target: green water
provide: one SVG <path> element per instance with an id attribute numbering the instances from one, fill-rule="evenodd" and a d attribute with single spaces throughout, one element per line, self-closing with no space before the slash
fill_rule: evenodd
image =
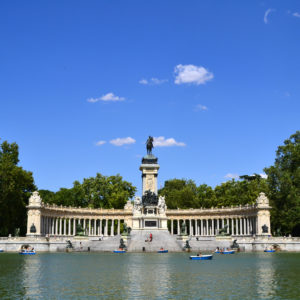
<path id="1" fill-rule="evenodd" d="M 7 299 L 300 299 L 300 253 L 242 253 L 231 255 L 214 255 L 213 261 L 189 261 L 189 254 L 135 254 L 85 253 L 52 253 L 38 254 L 34 256 L 23 256 L 16 254 L 0 253 L 0 299 Z"/>

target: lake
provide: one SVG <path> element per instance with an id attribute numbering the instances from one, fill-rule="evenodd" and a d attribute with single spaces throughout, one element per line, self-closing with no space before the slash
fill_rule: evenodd
<path id="1" fill-rule="evenodd" d="M 0 299 L 7 299 L 166 299 L 300 299 L 300 253 L 240 253 L 232 255 L 215 254 L 212 261 L 190 261 L 188 253 L 151 254 L 139 253 L 117 254 L 107 253 L 39 253 L 33 256 L 25 256 L 7 253 L 0 253 Z"/>

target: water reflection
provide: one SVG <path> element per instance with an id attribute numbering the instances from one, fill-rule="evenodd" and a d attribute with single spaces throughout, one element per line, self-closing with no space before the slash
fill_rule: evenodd
<path id="1" fill-rule="evenodd" d="M 55 254 L 46 253 L 33 256 L 22 256 L 15 254 L 0 255 L 0 299 L 7 299 L 165 299 L 217 299 L 261 299 L 265 298 L 288 299 L 294 299 L 299 298 L 300 288 L 298 281 L 300 274 L 300 254 L 289 254 L 279 253 L 274 255 L 262 254 L 254 254 L 216 255 L 212 261 L 190 261 L 187 254 L 136 254 L 116 255 L 109 253 L 53 253 Z"/>
<path id="2" fill-rule="evenodd" d="M 168 292 L 170 281 L 171 267 L 171 263 L 169 262 L 170 256 L 162 254 L 136 254 L 134 255 L 128 255 L 128 260 L 126 273 L 128 274 L 128 281 L 129 285 L 127 288 L 127 295 L 129 298 L 133 296 L 144 295 L 150 295 L 155 298 L 160 298 L 166 296 Z"/>
<path id="3" fill-rule="evenodd" d="M 276 260 L 276 254 L 270 253 L 259 253 L 258 255 L 257 253 L 258 260 L 256 260 L 256 274 L 257 294 L 259 298 L 269 298 L 275 295 L 276 293 L 276 288 L 277 284 L 275 275 L 276 265 L 275 266 Z"/>

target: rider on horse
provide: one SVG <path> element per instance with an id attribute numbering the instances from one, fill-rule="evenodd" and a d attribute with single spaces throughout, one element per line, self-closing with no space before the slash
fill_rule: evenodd
<path id="1" fill-rule="evenodd" d="M 147 154 L 150 155 L 152 154 L 152 150 L 154 146 L 153 147 L 153 142 L 154 140 L 152 136 L 149 136 L 148 140 L 147 138 L 146 146 L 147 150 Z"/>

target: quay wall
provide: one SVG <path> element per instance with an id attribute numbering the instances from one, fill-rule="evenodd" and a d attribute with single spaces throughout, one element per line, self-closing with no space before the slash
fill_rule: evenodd
<path id="1" fill-rule="evenodd" d="M 51 237 L 47 239 L 44 237 L 36 237 L 4 238 L 0 238 L 0 249 L 2 249 L 6 252 L 18 252 L 21 248 L 22 245 L 28 244 L 33 247 L 34 247 L 37 252 L 66 252 L 67 240 L 70 240 L 74 248 L 74 251 L 109 252 L 110 252 L 118 248 L 121 236 L 119 235 L 112 237 L 105 237 L 99 240 L 99 237 Z M 276 244 L 283 252 L 300 252 L 300 238 L 296 237 L 269 237 L 265 236 L 257 237 L 245 237 L 241 238 L 228 236 L 230 237 L 197 237 L 187 237 L 192 248 L 192 251 L 213 251 L 216 247 L 225 248 L 229 247 L 236 238 L 241 250 L 247 252 L 263 251 L 266 247 L 270 247 Z M 177 236 L 170 236 L 175 240 Z M 134 245 L 130 245 L 130 249 L 134 247 Z M 186 242 L 182 242 L 183 247 Z"/>

